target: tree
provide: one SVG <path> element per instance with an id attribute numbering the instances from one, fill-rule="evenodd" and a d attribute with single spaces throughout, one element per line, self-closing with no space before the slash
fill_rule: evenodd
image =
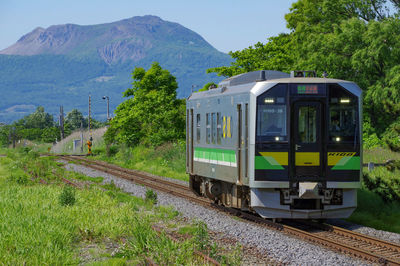
<path id="1" fill-rule="evenodd" d="M 155 61 L 147 71 L 140 67 L 135 67 L 132 76 L 133 79 L 132 88 L 127 89 L 124 93 L 124 97 L 134 96 L 129 98 L 118 106 L 115 112 L 117 116 L 110 122 L 110 128 L 107 130 L 105 138 L 108 143 L 115 141 L 121 143 L 125 143 L 131 146 L 141 143 L 151 146 L 156 146 L 164 142 L 179 139 L 184 137 L 184 127 L 185 123 L 184 114 L 184 101 L 176 99 L 176 90 L 178 86 L 175 77 L 170 74 L 168 70 L 162 69 L 158 63 Z"/>
<path id="2" fill-rule="evenodd" d="M 364 90 L 364 120 L 368 122 L 368 129 L 380 138 L 385 134 L 385 139 L 389 146 L 389 139 L 400 133 L 397 129 L 399 122 L 394 122 L 400 114 L 400 0 L 339 0 L 335 1 L 325 0 L 300 0 L 292 4 L 290 11 L 285 17 L 290 33 L 270 38 L 266 44 L 258 43 L 241 51 L 230 52 L 231 56 L 237 60 L 229 66 L 209 69 L 208 72 L 215 72 L 219 75 L 228 76 L 236 75 L 245 72 L 264 69 L 277 70 L 288 72 L 295 69 L 316 70 L 318 76 L 327 71 L 329 77 L 354 81 Z M 397 13 L 392 12 L 388 7 L 391 2 Z M 390 129 L 390 134 L 384 132 Z"/>
<path id="3" fill-rule="evenodd" d="M 212 82 L 210 82 L 206 83 L 203 87 L 204 88 L 199 89 L 198 92 L 206 91 L 210 89 L 211 85 L 212 86 L 216 88 L 218 85 L 216 83 Z"/>
<path id="4" fill-rule="evenodd" d="M 38 128 L 43 129 L 47 127 L 50 127 L 54 125 L 53 117 L 48 113 L 44 112 L 44 107 L 40 106 L 39 106 L 34 113 L 31 114 L 26 116 L 18 121 L 16 123 L 17 126 L 21 126 L 25 128 Z"/>
<path id="5" fill-rule="evenodd" d="M 72 109 L 67 115 L 65 120 L 66 128 L 68 125 L 72 131 L 80 128 L 82 123 L 84 128 L 88 127 L 87 126 L 87 119 L 85 119 L 82 113 L 77 109 Z"/>
<path id="6" fill-rule="evenodd" d="M 267 43 L 263 44 L 260 42 L 241 51 L 229 52 L 229 53 L 236 61 L 232 62 L 230 67 L 219 67 L 208 69 L 207 73 L 215 72 L 220 76 L 224 76 L 228 77 L 252 71 L 270 69 L 282 71 L 290 71 L 294 63 L 293 52 L 291 45 L 291 35 L 287 34 L 281 34 L 277 36 L 269 38 Z"/>

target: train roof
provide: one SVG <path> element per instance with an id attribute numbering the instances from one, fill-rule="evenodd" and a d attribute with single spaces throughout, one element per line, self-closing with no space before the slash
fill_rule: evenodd
<path id="1" fill-rule="evenodd" d="M 266 70 L 262 70 L 260 71 L 255 71 L 234 76 L 225 79 L 219 83 L 217 88 L 207 90 L 207 91 L 193 93 L 188 99 L 196 99 L 215 96 L 222 93 L 225 95 L 228 94 L 233 94 L 249 92 L 254 87 L 255 83 L 261 82 L 272 83 L 270 82 L 279 83 L 346 83 L 352 83 L 361 91 L 358 87 L 354 82 L 344 80 L 327 78 L 309 77 L 291 77 L 290 74 L 278 71 Z"/>

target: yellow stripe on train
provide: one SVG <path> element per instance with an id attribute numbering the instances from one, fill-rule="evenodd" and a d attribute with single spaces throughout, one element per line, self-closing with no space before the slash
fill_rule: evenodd
<path id="1" fill-rule="evenodd" d="M 295 165 L 298 166 L 319 166 L 320 164 L 320 153 L 318 152 L 296 152 L 295 155 Z"/>
<path id="2" fill-rule="evenodd" d="M 347 157 L 352 157 L 357 153 L 355 152 L 328 152 L 328 166 L 335 166 L 342 158 Z"/>

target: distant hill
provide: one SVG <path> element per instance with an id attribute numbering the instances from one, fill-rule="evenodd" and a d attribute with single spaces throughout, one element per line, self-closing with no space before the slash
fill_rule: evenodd
<path id="1" fill-rule="evenodd" d="M 110 98 L 110 106 L 113 110 L 123 99 L 121 93 L 131 86 L 131 73 L 135 66 L 148 68 L 153 61 L 158 61 L 163 68 L 167 69 L 176 76 L 179 84 L 178 97 L 185 97 L 189 95 L 192 85 L 202 86 L 209 81 L 218 81 L 222 78 L 204 73 L 207 68 L 229 64 L 231 60 L 229 56 L 216 50 L 198 34 L 176 23 L 165 21 L 155 16 L 141 16 L 105 24 L 85 26 L 70 24 L 52 26 L 46 29 L 38 28 L 23 36 L 13 45 L 1 51 L 0 56 L 0 122 L 8 122 L 31 112 L 37 105 L 43 105 L 46 111 L 57 114 L 61 104 L 66 112 L 76 107 L 86 113 L 88 93 L 92 94 L 92 110 L 95 116 L 100 119 L 105 118 L 106 106 L 101 97 L 107 94 Z"/>

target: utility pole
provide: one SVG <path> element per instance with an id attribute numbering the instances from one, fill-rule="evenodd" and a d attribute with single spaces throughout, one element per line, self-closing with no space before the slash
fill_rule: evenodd
<path id="1" fill-rule="evenodd" d="M 88 151 L 87 155 L 92 155 L 92 153 L 91 148 L 93 143 L 91 142 L 93 141 L 91 129 L 91 96 L 89 93 L 89 98 L 88 121 L 89 137 L 90 135 L 88 142 L 87 140 Z"/>
<path id="2" fill-rule="evenodd" d="M 102 98 L 103 100 L 107 100 L 107 121 L 111 120 L 110 119 L 109 112 L 109 96 L 103 96 Z"/>
<path id="3" fill-rule="evenodd" d="M 63 106 L 60 106 L 60 116 L 59 120 L 60 126 L 61 139 L 64 139 L 65 135 L 64 134 L 64 117 Z"/>
<path id="4" fill-rule="evenodd" d="M 91 127 L 91 95 L 89 92 L 88 107 L 88 129 L 90 138 L 92 138 Z"/>
<path id="5" fill-rule="evenodd" d="M 81 142 L 81 153 L 83 153 L 83 144 L 84 146 L 83 141 L 83 121 L 81 121 L 80 131 L 81 135 L 80 134 Z"/>

